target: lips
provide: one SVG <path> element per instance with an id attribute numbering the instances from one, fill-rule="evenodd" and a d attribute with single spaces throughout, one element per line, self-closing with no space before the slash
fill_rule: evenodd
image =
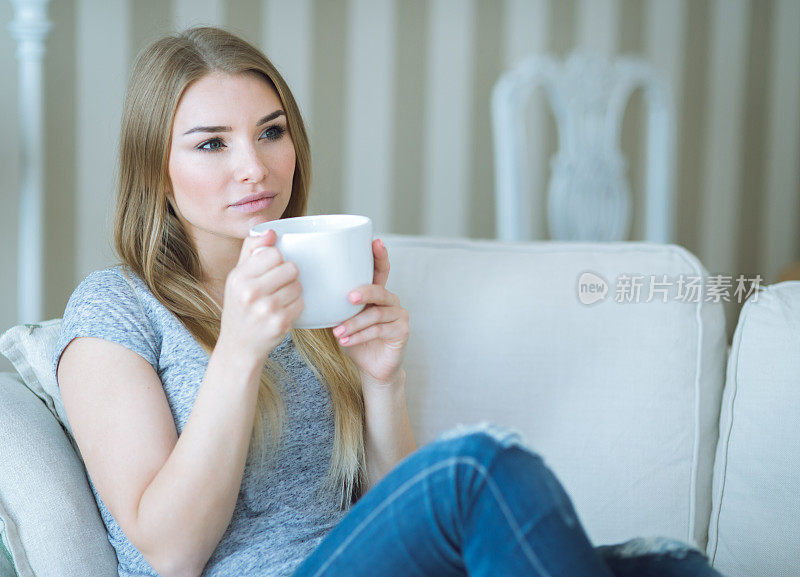
<path id="1" fill-rule="evenodd" d="M 229 209 L 233 211 L 245 213 L 255 213 L 263 210 L 272 205 L 277 194 L 271 196 L 263 194 L 261 195 L 250 195 L 255 197 L 255 199 L 248 202 L 242 202 L 241 200 L 239 204 L 230 205 Z"/>
<path id="2" fill-rule="evenodd" d="M 241 206 L 248 203 L 273 197 L 277 196 L 277 193 L 271 192 L 263 191 L 246 196 L 230 206 Z"/>

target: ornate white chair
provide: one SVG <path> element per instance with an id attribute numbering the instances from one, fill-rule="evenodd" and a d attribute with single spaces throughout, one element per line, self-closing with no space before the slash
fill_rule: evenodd
<path id="1" fill-rule="evenodd" d="M 644 241 L 674 242 L 674 170 L 675 148 L 674 109 L 669 86 L 646 61 L 633 57 L 621 57 L 612 62 L 595 55 L 574 53 L 563 64 L 544 54 L 530 57 L 502 75 L 495 85 L 492 97 L 497 215 L 497 237 L 502 240 L 527 240 L 523 218 L 530 214 L 524 193 L 529 190 L 526 176 L 526 104 L 534 89 L 543 86 L 558 127 L 559 150 L 551 160 L 551 174 L 547 194 L 547 219 L 551 238 L 558 240 L 612 241 L 628 239 L 631 221 L 631 195 L 626 175 L 627 163 L 620 150 L 620 133 L 625 108 L 634 89 L 642 86 L 647 107 L 647 130 Z"/>

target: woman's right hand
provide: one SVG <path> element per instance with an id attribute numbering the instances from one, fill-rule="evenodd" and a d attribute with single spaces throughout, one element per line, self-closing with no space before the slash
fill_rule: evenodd
<path id="1" fill-rule="evenodd" d="M 283 339 L 303 310 L 302 287 L 298 279 L 298 268 L 293 262 L 284 262 L 279 250 L 274 246 L 277 241 L 277 234 L 272 229 L 265 234 L 255 237 L 248 237 L 244 240 L 237 265 L 231 271 L 226 279 L 221 318 L 220 338 L 238 350 L 262 362 Z"/>

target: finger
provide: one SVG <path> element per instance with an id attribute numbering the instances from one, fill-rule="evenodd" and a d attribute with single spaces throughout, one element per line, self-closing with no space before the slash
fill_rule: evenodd
<path id="1" fill-rule="evenodd" d="M 277 234 L 270 230 L 263 234 L 256 236 L 249 236 L 243 241 L 239 256 L 237 263 L 237 266 L 251 257 L 256 249 L 263 247 L 267 247 L 275 244 L 277 240 Z"/>
<path id="2" fill-rule="evenodd" d="M 299 274 L 296 265 L 291 262 L 284 262 L 271 269 L 265 274 L 258 275 L 255 279 L 252 280 L 255 292 L 259 295 L 266 295 L 275 293 L 283 287 L 296 283 L 302 289 L 299 279 Z"/>
<path id="3" fill-rule="evenodd" d="M 266 233 L 255 236 L 249 236 L 244 239 L 237 264 L 241 263 L 255 253 L 256 250 L 263 247 L 274 246 L 277 241 L 277 233 L 270 228 Z"/>
<path id="4" fill-rule="evenodd" d="M 383 286 L 385 286 L 388 279 L 390 267 L 389 263 L 388 252 L 384 244 L 380 239 L 376 239 L 372 244 L 374 260 L 373 284 Z"/>
<path id="5" fill-rule="evenodd" d="M 354 334 L 338 339 L 341 346 L 352 346 L 364 343 L 379 338 L 385 341 L 400 340 L 406 341 L 408 332 L 405 328 L 400 318 L 391 322 L 372 325 Z"/>
<path id="6" fill-rule="evenodd" d="M 373 304 L 381 306 L 399 306 L 399 297 L 381 285 L 371 284 L 373 285 L 363 285 L 351 291 L 348 295 L 348 300 L 353 304 Z"/>
<path id="7" fill-rule="evenodd" d="M 277 290 L 272 293 L 278 305 L 283 306 L 287 305 L 302 297 L 302 286 L 298 283 L 293 282 L 295 281 L 290 281 Z"/>
<path id="8" fill-rule="evenodd" d="M 390 322 L 407 317 L 407 311 L 399 307 L 386 307 L 372 306 L 367 308 L 333 328 L 333 334 L 338 338 L 345 337 L 356 333 L 366 328 L 371 325 Z"/>
<path id="9" fill-rule="evenodd" d="M 259 278 L 285 263 L 280 252 L 277 248 L 268 246 L 248 257 L 242 264 L 237 266 L 237 268 L 241 275 L 247 278 Z"/>

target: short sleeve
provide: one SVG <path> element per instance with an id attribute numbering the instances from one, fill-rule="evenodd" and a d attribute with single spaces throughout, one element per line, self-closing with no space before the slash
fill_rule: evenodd
<path id="1" fill-rule="evenodd" d="M 74 339 L 80 337 L 96 337 L 122 345 L 143 357 L 158 373 L 158 352 L 159 348 L 154 330 L 134 287 L 117 267 L 93 272 L 83 280 L 70 297 L 64 312 L 57 345 L 54 352 L 52 368 L 55 379 L 60 357 L 67 345 Z"/>

